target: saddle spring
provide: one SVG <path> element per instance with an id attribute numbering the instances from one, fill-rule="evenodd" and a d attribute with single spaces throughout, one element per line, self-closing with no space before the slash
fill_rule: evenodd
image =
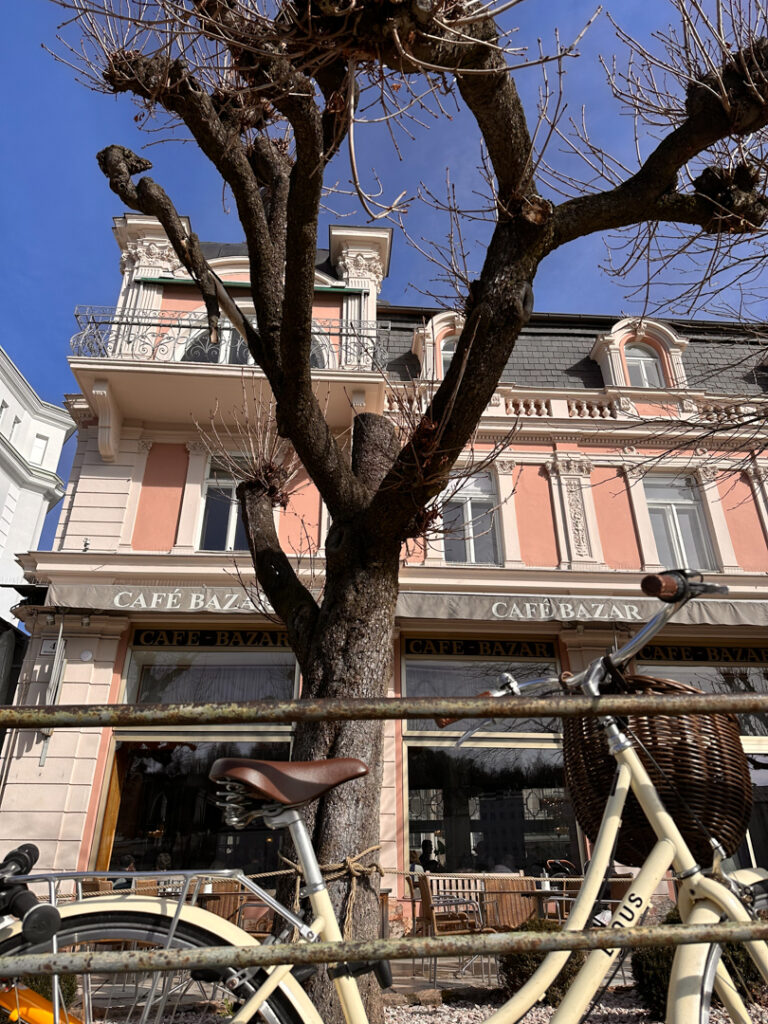
<path id="1" fill-rule="evenodd" d="M 247 789 L 242 783 L 234 781 L 224 781 L 218 783 L 214 804 L 222 810 L 225 823 L 230 827 L 237 829 L 243 829 L 256 818 L 263 816 L 265 808 L 263 802 L 258 802 L 252 798 Z"/>

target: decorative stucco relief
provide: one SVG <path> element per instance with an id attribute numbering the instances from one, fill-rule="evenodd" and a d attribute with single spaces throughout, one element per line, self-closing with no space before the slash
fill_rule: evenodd
<path id="1" fill-rule="evenodd" d="M 376 292 L 380 290 L 384 274 L 384 268 L 379 256 L 352 252 L 344 249 L 337 260 L 335 266 L 337 272 L 347 284 L 353 279 L 362 279 L 374 281 Z"/>
<path id="2" fill-rule="evenodd" d="M 121 255 L 120 264 L 121 273 L 125 273 L 129 269 L 133 269 L 134 273 L 149 272 L 161 272 L 167 274 L 176 274 L 184 270 L 171 244 L 147 240 L 127 242 Z"/>

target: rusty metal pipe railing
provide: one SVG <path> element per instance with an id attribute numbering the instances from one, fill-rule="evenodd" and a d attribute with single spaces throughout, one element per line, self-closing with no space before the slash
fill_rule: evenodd
<path id="1" fill-rule="evenodd" d="M 161 727 L 185 725 L 214 725 L 266 723 L 276 724 L 303 721 L 372 720 L 450 718 L 549 718 L 554 717 L 699 714 L 722 712 L 749 714 L 768 712 L 768 694 L 635 695 L 598 697 L 579 696 L 488 698 L 386 698 L 376 699 L 270 700 L 247 702 L 120 705 L 111 704 L 66 705 L 44 708 L 37 706 L 0 706 L 0 728 L 76 728 L 106 726 L 117 727 Z"/>
<path id="2" fill-rule="evenodd" d="M 160 971 L 195 968 L 236 968 L 285 964 L 310 964 L 383 959 L 393 960 L 474 955 L 502 955 L 510 952 L 607 949 L 702 943 L 744 942 L 768 938 L 768 920 L 744 924 L 731 922 L 712 925 L 659 925 L 622 929 L 590 929 L 576 932 L 516 933 L 512 932 L 467 936 L 387 939 L 364 942 L 328 942 L 232 947 L 203 947 L 192 950 L 134 950 L 114 952 L 69 952 L 0 956 L 0 977 L 17 977 L 25 974 L 130 972 L 139 971 Z"/>

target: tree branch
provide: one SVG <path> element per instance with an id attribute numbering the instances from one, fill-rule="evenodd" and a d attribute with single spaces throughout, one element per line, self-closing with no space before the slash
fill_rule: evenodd
<path id="1" fill-rule="evenodd" d="M 689 162 L 722 140 L 762 130 L 768 125 L 768 42 L 758 39 L 748 50 L 734 54 L 722 76 L 726 95 L 706 87 L 706 78 L 689 86 L 686 120 L 662 140 L 635 174 L 614 189 L 568 200 L 556 208 L 552 217 L 552 249 L 592 232 L 619 228 L 647 220 L 676 219 L 674 214 L 680 212 L 684 223 L 696 223 L 708 231 L 714 230 L 719 219 L 721 229 L 754 231 L 765 221 L 764 197 L 755 193 L 751 200 L 736 196 L 736 207 L 751 210 L 745 218 L 734 209 L 732 218 L 717 218 L 711 204 L 688 202 L 676 190 L 678 174 Z M 746 78 L 750 81 L 751 103 L 745 104 L 742 95 Z M 762 99 L 757 94 L 758 83 Z"/>
<path id="2" fill-rule="evenodd" d="M 286 625 L 289 641 L 300 662 L 304 661 L 312 640 L 312 633 L 318 617 L 318 606 L 310 591 L 301 583 L 281 547 L 274 523 L 273 500 L 261 481 L 243 481 L 237 487 L 236 492 L 257 577 L 271 605 Z"/>

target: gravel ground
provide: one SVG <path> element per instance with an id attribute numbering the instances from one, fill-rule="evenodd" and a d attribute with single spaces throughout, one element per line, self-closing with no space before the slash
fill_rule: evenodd
<path id="1" fill-rule="evenodd" d="M 435 1006 L 390 1006 L 385 1009 L 385 1024 L 479 1024 L 487 1019 L 497 1006 L 467 1002 L 459 1002 Z M 655 1020 L 647 1010 L 638 1009 L 635 994 L 630 988 L 609 992 L 586 1019 L 589 1024 L 655 1024 Z M 522 1019 L 520 1024 L 547 1024 L 555 1011 L 550 1006 L 536 1006 Z M 751 1007 L 752 1024 L 768 1024 L 768 1010 L 760 1007 Z M 722 1014 L 713 1010 L 710 1019 L 711 1024 L 721 1024 L 729 1019 Z"/>

